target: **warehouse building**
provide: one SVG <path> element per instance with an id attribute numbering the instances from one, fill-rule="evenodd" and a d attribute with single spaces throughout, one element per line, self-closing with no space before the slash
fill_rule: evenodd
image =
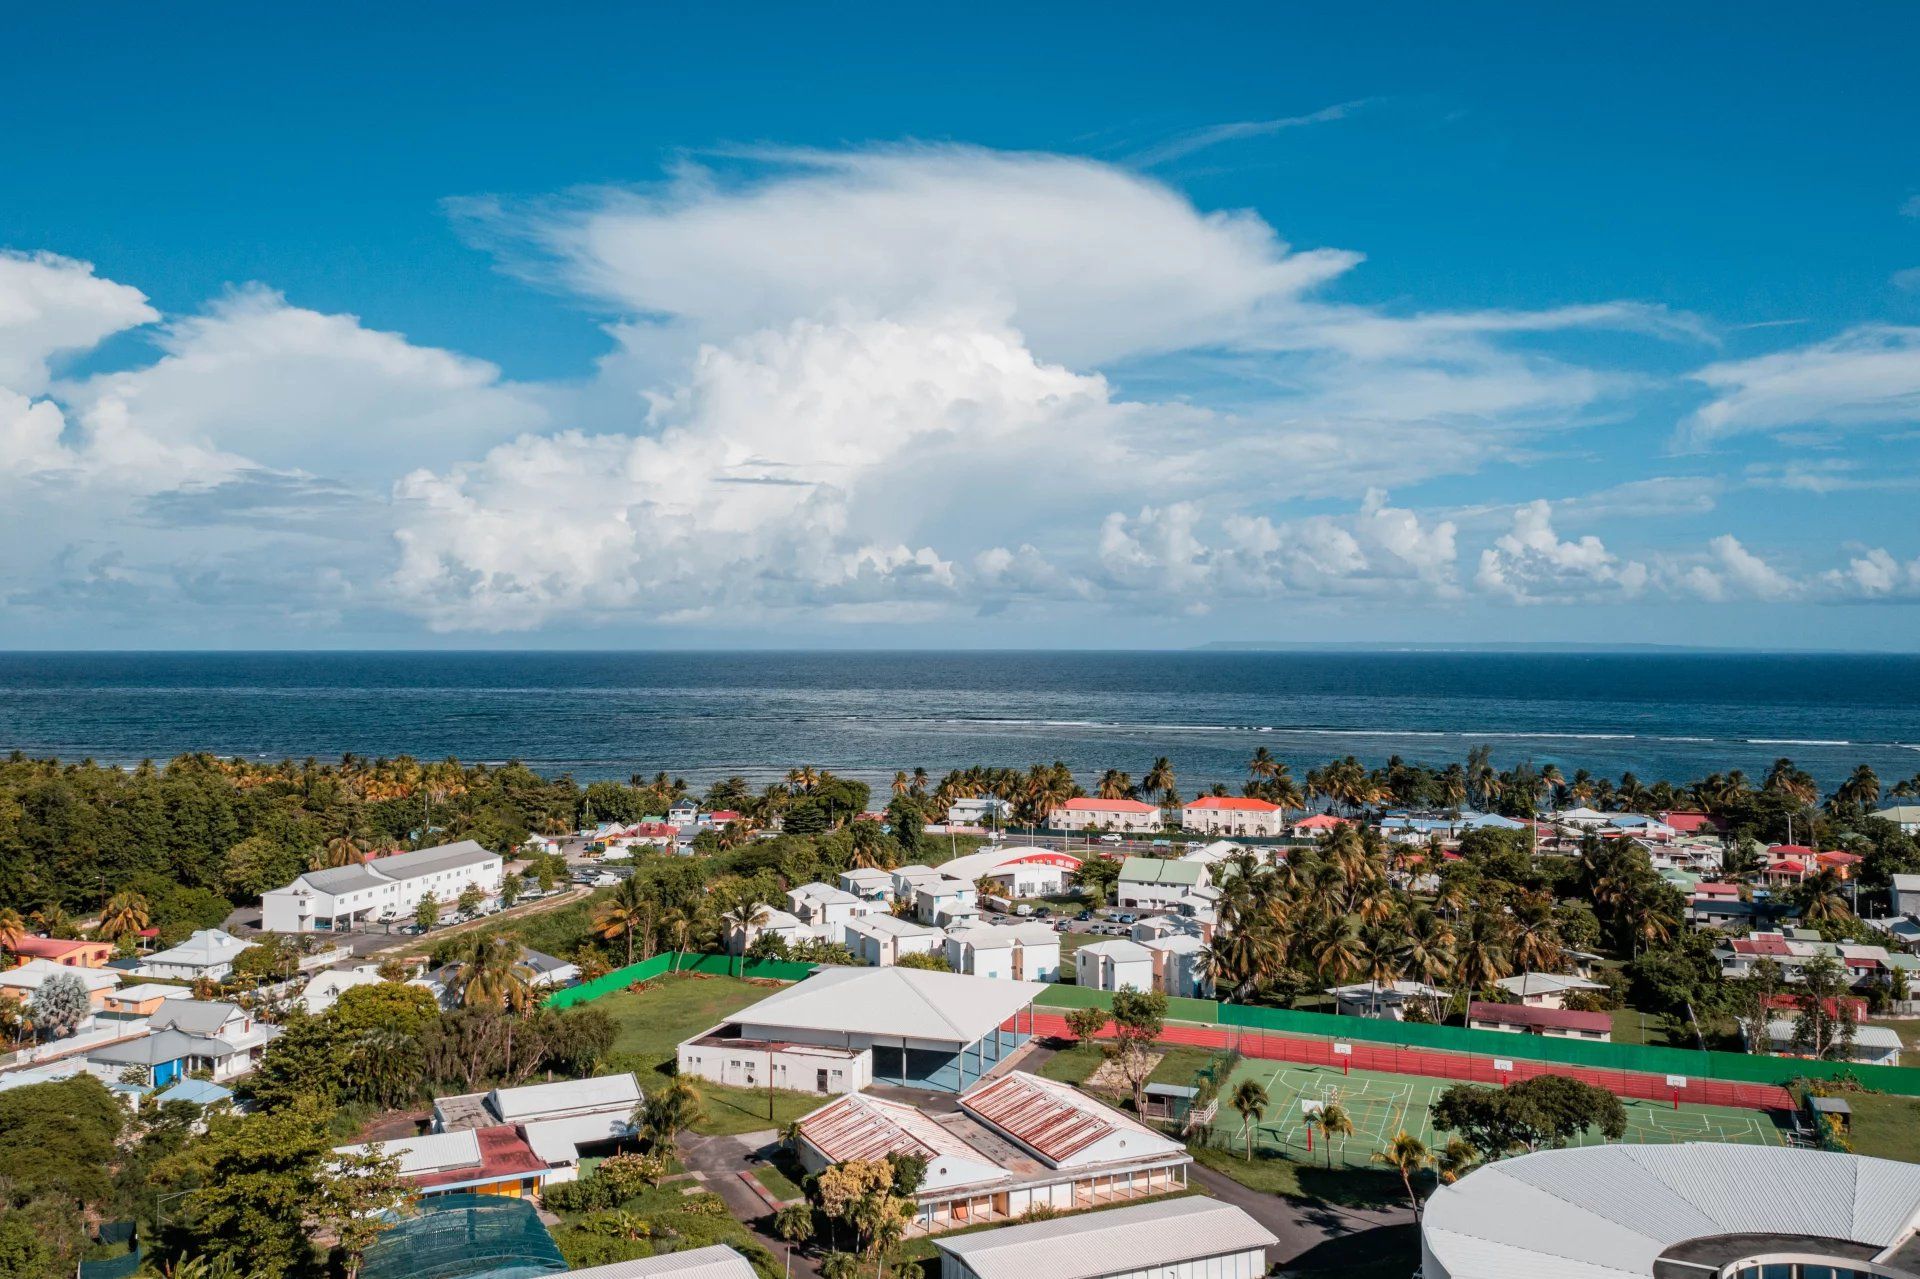
<path id="1" fill-rule="evenodd" d="M 679 1071 L 722 1083 L 741 1083 L 739 1063 L 759 1063 L 751 1085 L 821 1093 L 851 1092 L 874 1081 L 946 1092 L 963 1092 L 1032 1035 L 1032 1001 L 1046 988 L 1041 983 L 991 979 L 917 969 L 840 967 L 823 969 L 679 1045 Z"/>

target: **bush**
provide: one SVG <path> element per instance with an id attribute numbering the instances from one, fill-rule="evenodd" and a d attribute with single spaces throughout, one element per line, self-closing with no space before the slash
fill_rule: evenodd
<path id="1" fill-rule="evenodd" d="M 551 1211 L 566 1213 L 584 1213 L 605 1210 L 613 1207 L 618 1201 L 611 1183 L 597 1173 L 589 1177 L 544 1188 L 541 1195 L 542 1204 Z"/>
<path id="2" fill-rule="evenodd" d="M 657 1184 L 667 1174 L 668 1164 L 665 1156 L 654 1154 L 622 1154 L 605 1159 L 596 1171 L 593 1178 L 607 1182 L 614 1202 L 622 1202 Z"/>

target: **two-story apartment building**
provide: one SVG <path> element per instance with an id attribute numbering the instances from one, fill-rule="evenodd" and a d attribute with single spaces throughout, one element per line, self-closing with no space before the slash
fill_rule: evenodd
<path id="1" fill-rule="evenodd" d="M 468 840 L 304 873 L 284 887 L 262 895 L 262 926 L 265 931 L 286 933 L 344 929 L 372 922 L 399 920 L 411 916 L 422 900 L 430 898 L 443 903 L 452 903 L 470 886 L 491 898 L 497 897 L 502 883 L 504 860 L 472 840 Z"/>

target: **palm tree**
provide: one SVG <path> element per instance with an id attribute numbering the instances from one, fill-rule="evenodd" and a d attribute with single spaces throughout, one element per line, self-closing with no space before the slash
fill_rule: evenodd
<path id="1" fill-rule="evenodd" d="M 1264 1114 L 1269 1103 L 1269 1096 L 1265 1088 L 1253 1078 L 1242 1079 L 1235 1089 L 1229 1101 L 1230 1106 L 1241 1116 L 1245 1157 L 1249 1162 L 1251 1158 L 1251 1135 L 1254 1123 Z"/>
<path id="2" fill-rule="evenodd" d="M 1149 795 L 1159 792 L 1163 797 L 1163 803 L 1177 803 L 1175 792 L 1177 781 L 1175 772 L 1169 757 L 1158 757 L 1143 778 L 1142 789 Z"/>
<path id="3" fill-rule="evenodd" d="M 25 922 L 17 911 L 10 907 L 0 907 L 0 949 L 11 955 L 27 934 Z"/>
<path id="4" fill-rule="evenodd" d="M 1520 893 L 1511 904 L 1512 936 L 1512 959 L 1523 973 L 1557 970 L 1564 955 L 1553 910 L 1553 895 L 1545 890 Z"/>
<path id="5" fill-rule="evenodd" d="M 911 780 L 905 770 L 895 772 L 891 785 L 891 793 L 897 797 L 906 795 L 910 791 L 912 784 Z"/>
<path id="6" fill-rule="evenodd" d="M 656 1148 L 670 1148 L 679 1132 L 699 1121 L 702 1115 L 702 1100 L 699 1091 L 686 1076 L 675 1075 L 665 1086 L 651 1090 L 645 1101 L 633 1117 L 633 1122 Z"/>
<path id="7" fill-rule="evenodd" d="M 1479 1161 L 1479 1152 L 1463 1138 L 1453 1137 L 1434 1159 L 1439 1181 L 1444 1184 L 1453 1184 Z"/>
<path id="8" fill-rule="evenodd" d="M 1790 758 L 1782 757 L 1775 760 L 1762 784 L 1762 793 L 1789 798 L 1804 806 L 1814 803 L 1818 794 L 1817 787 L 1811 776 L 1796 766 Z"/>
<path id="9" fill-rule="evenodd" d="M 650 929 L 654 903 L 637 879 L 629 878 L 620 882 L 595 916 L 591 928 L 593 934 L 603 940 L 624 939 L 626 965 L 634 963 L 634 934 L 637 929 Z"/>
<path id="10" fill-rule="evenodd" d="M 1111 800 L 1131 798 L 1136 793 L 1130 775 L 1118 769 L 1108 768 L 1102 775 L 1097 787 L 1098 798 Z"/>
<path id="11" fill-rule="evenodd" d="M 1878 802 L 1881 794 L 1881 785 L 1875 771 L 1868 765 L 1863 763 L 1858 766 L 1836 791 L 1832 801 L 1834 807 L 1840 808 L 1852 806 L 1869 807 Z"/>
<path id="12" fill-rule="evenodd" d="M 467 939 L 455 963 L 455 988 L 462 1006 L 488 1007 L 511 1012 L 522 1012 L 532 1003 L 534 972 L 521 958 L 518 944 L 504 937 L 476 934 Z"/>
<path id="13" fill-rule="evenodd" d="M 103 911 L 99 931 L 103 939 L 116 942 L 122 937 L 137 933 L 149 926 L 150 916 L 148 904 L 143 896 L 131 890 L 121 890 L 111 897 Z"/>
<path id="14" fill-rule="evenodd" d="M 1331 1139 L 1337 1136 L 1343 1139 L 1354 1132 L 1354 1126 L 1351 1118 L 1343 1107 L 1336 1100 L 1323 1103 L 1311 1122 L 1320 1129 L 1327 1152 L 1327 1165 L 1331 1169 L 1333 1152 Z"/>
<path id="15" fill-rule="evenodd" d="M 732 937 L 737 934 L 740 938 L 741 954 L 750 943 L 752 932 L 768 918 L 769 904 L 757 887 L 748 887 L 731 907 L 722 912 L 722 922 L 727 928 L 730 943 Z"/>
<path id="16" fill-rule="evenodd" d="M 1833 868 L 1827 867 L 1810 876 L 1794 889 L 1792 895 L 1806 921 L 1817 924 L 1843 921 L 1851 916 L 1838 874 Z"/>
<path id="17" fill-rule="evenodd" d="M 313 870 L 352 865 L 364 860 L 365 850 L 360 841 L 343 834 L 327 841 L 320 849 L 316 850 L 310 863 Z"/>
<path id="18" fill-rule="evenodd" d="M 1421 1202 L 1413 1187 L 1413 1177 L 1433 1162 L 1432 1153 L 1424 1141 L 1402 1130 L 1396 1134 L 1387 1147 L 1373 1155 L 1372 1160 L 1391 1169 L 1400 1175 L 1417 1223 L 1421 1212 Z"/>
<path id="19" fill-rule="evenodd" d="M 1502 918 L 1484 909 L 1479 909 L 1468 914 L 1456 935 L 1455 948 L 1461 984 L 1470 990 L 1480 991 L 1511 973 L 1510 953 Z"/>
<path id="20" fill-rule="evenodd" d="M 1248 771 L 1251 779 L 1257 783 L 1266 781 L 1274 776 L 1278 762 L 1267 747 L 1261 745 L 1253 754 L 1248 765 Z"/>

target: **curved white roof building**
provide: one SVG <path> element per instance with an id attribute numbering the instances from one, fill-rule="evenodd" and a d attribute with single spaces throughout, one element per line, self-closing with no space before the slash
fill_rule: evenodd
<path id="1" fill-rule="evenodd" d="M 1841 1153 L 1713 1143 L 1660 1146 L 1608 1146 L 1540 1152 L 1494 1162 L 1439 1190 L 1428 1202 L 1422 1225 L 1423 1279 L 1624 1279 L 1840 1279 L 1920 1275 L 1920 1166 Z"/>

